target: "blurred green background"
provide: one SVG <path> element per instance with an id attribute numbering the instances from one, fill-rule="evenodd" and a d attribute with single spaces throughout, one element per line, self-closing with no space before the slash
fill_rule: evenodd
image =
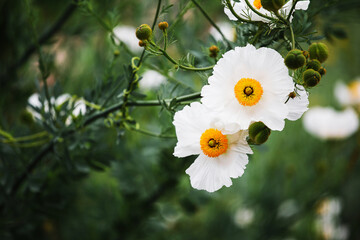
<path id="1" fill-rule="evenodd" d="M 0 143 L 0 239 L 215 239 L 280 239 L 284 240 L 307 239 L 360 239 L 360 157 L 360 132 L 344 140 L 322 141 L 304 131 L 301 120 L 294 122 L 287 121 L 283 132 L 272 132 L 270 139 L 264 145 L 252 147 L 254 151 L 243 177 L 233 180 L 233 186 L 211 193 L 192 189 L 185 171 L 196 157 L 179 159 L 172 156 L 176 138 L 163 139 L 128 130 L 116 124 L 109 126 L 101 119 L 56 143 L 50 154 L 45 156 L 35 170 L 28 174 L 25 182 L 14 196 L 9 195 L 10 188 L 43 146 L 26 148 Z M 37 51 L 28 47 L 34 46 L 34 39 L 43 37 L 42 50 L 50 74 L 47 80 L 52 97 L 67 93 L 81 97 L 92 103 L 101 104 L 108 101 L 108 106 L 119 101 L 117 97 L 126 86 L 132 56 L 140 56 L 141 52 L 132 51 L 130 46 L 118 45 L 111 40 L 110 33 L 102 23 L 111 28 L 125 25 L 135 27 L 143 23 L 152 24 L 156 10 L 157 1 L 136 0 L 126 1 L 115 0 L 89 1 L 93 14 L 70 1 L 32 0 L 29 8 L 24 1 L 4 1 L 0 2 L 1 49 L 0 54 L 0 127 L 15 136 L 23 136 L 42 131 L 46 126 L 32 119 L 26 111 L 29 96 L 36 92 L 43 93 Z M 360 4 L 358 0 L 331 1 L 311 0 L 308 12 L 297 11 L 294 21 L 306 17 L 312 31 L 317 31 L 313 39 L 325 42 L 330 48 L 330 58 L 325 64 L 327 73 L 318 86 L 310 91 L 310 106 L 320 105 L 340 108 L 333 94 L 336 81 L 350 82 L 360 75 Z M 172 1 L 164 0 L 158 22 L 166 20 L 171 25 L 169 53 L 178 59 L 189 54 L 195 56 L 197 65 L 206 66 L 214 63 L 206 50 L 216 43 L 222 52 L 227 50 L 226 44 L 213 38 L 209 33 L 211 25 L 191 2 L 186 0 Z M 137 89 L 133 99 L 153 99 L 179 96 L 199 91 L 211 73 L 196 73 L 177 70 L 163 57 L 146 56 L 139 73 L 140 77 L 148 69 L 156 69 L 169 80 L 156 90 Z M 174 135 L 172 124 L 172 112 L 159 107 L 129 109 L 131 116 L 142 128 L 167 135 Z M 198 1 L 215 22 L 229 22 L 220 1 Z M 238 37 L 233 46 L 244 45 L 245 37 L 239 34 L 245 29 L 237 26 Z M 283 47 L 279 51 L 284 55 L 287 49 Z M 83 121 L 81 115 L 76 125 Z M 57 132 L 67 127 L 59 126 Z M 33 22 L 36 34 L 31 30 Z M 256 46 L 264 46 L 260 40 Z M 161 35 L 156 29 L 156 37 Z M 114 56 L 116 50 L 121 54 Z"/>

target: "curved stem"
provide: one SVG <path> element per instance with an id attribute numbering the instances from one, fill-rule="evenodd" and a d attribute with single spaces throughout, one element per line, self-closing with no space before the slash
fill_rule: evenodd
<path id="1" fill-rule="evenodd" d="M 236 13 L 231 4 L 230 0 L 226 0 L 226 5 L 230 11 L 239 21 L 244 22 L 251 23 L 255 21 L 248 20 L 241 17 Z"/>
<path id="2" fill-rule="evenodd" d="M 43 137 L 43 136 L 47 136 L 48 134 L 48 132 L 46 131 L 41 131 L 41 132 L 34 134 L 26 136 L 12 138 L 11 140 L 6 140 L 2 139 L 0 140 L 4 143 L 9 143 L 25 141 L 31 140 Z"/>
<path id="3" fill-rule="evenodd" d="M 295 38 L 292 26 L 290 22 L 291 21 L 289 21 L 282 16 L 280 15 L 278 11 L 276 11 L 275 14 L 279 19 L 280 20 L 288 26 L 290 30 L 291 34 L 291 43 L 292 49 L 295 49 Z"/>
<path id="4" fill-rule="evenodd" d="M 128 124 L 126 125 L 129 130 L 132 130 L 143 134 L 146 135 L 154 137 L 165 138 L 176 138 L 176 136 L 170 135 L 161 135 L 163 134 L 154 133 L 150 131 L 144 129 L 133 127 L 132 125 L 128 125 Z"/>
<path id="5" fill-rule="evenodd" d="M 197 2 L 196 0 L 191 0 L 202 13 L 205 17 L 210 23 L 219 33 L 222 36 L 223 40 L 227 43 L 229 49 L 230 48 L 232 47 L 231 44 L 227 38 L 226 40 L 226 38 L 220 29 L 216 24 L 205 11 Z"/>
<path id="6" fill-rule="evenodd" d="M 277 19 L 273 18 L 261 13 L 254 8 L 249 2 L 250 1 L 246 0 L 245 1 L 247 5 L 253 12 L 262 17 L 272 21 L 276 20 Z"/>

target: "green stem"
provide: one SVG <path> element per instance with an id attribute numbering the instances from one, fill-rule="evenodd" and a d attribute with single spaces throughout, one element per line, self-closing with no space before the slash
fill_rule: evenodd
<path id="1" fill-rule="evenodd" d="M 272 21 L 273 21 L 277 20 L 271 17 L 261 13 L 254 8 L 249 2 L 250 1 L 246 0 L 245 1 L 247 5 L 253 12 L 262 17 Z"/>
<path id="2" fill-rule="evenodd" d="M 192 3 L 190 0 L 186 5 L 177 16 L 176 18 L 170 26 L 169 25 L 168 32 L 169 32 L 173 31 L 172 30 L 178 23 L 189 9 L 192 8 Z"/>
<path id="3" fill-rule="evenodd" d="M 252 23 L 255 21 L 248 20 L 241 17 L 236 13 L 231 4 L 230 0 L 226 0 L 226 5 L 230 11 L 238 20 L 242 22 Z"/>
<path id="4" fill-rule="evenodd" d="M 166 51 L 167 47 L 167 39 L 168 41 L 167 37 L 168 38 L 167 34 L 167 30 L 165 28 L 163 32 L 164 40 L 164 49 L 162 50 Z"/>
<path id="5" fill-rule="evenodd" d="M 172 63 L 182 69 L 192 71 L 205 71 L 213 69 L 214 65 L 206 67 L 198 68 L 187 66 L 180 64 L 177 61 L 167 54 L 167 52 L 157 46 L 153 41 L 149 41 L 149 43 L 159 51 Z"/>
<path id="6" fill-rule="evenodd" d="M 223 39 L 227 44 L 229 49 L 232 48 L 231 43 L 226 38 L 220 29 L 216 24 L 205 11 L 198 3 L 196 0 L 191 0 L 202 13 L 205 17 L 215 29 L 219 32 Z"/>
<path id="7" fill-rule="evenodd" d="M 34 134 L 26 136 L 12 138 L 11 140 L 5 140 L 1 139 L 2 142 L 5 143 L 11 143 L 25 141 L 31 140 L 43 137 L 48 135 L 48 132 L 44 131 Z"/>
<path id="8" fill-rule="evenodd" d="M 128 125 L 128 124 L 126 125 L 129 130 L 132 130 L 143 134 L 146 135 L 154 137 L 165 138 L 176 138 L 176 136 L 172 135 L 164 135 L 156 133 L 154 133 L 150 131 L 144 129 L 133 127 L 132 125 Z"/>
<path id="9" fill-rule="evenodd" d="M 291 21 L 289 21 L 282 16 L 280 15 L 278 11 L 276 11 L 275 14 L 279 19 L 280 20 L 289 27 L 291 34 L 291 41 L 292 49 L 295 49 L 295 38 L 292 26 L 290 22 Z"/>

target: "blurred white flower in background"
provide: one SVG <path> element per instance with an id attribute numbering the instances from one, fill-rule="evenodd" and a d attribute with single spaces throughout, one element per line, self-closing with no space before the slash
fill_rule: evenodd
<path id="1" fill-rule="evenodd" d="M 251 224 L 253 222 L 255 214 L 253 210 L 249 208 L 240 208 L 235 212 L 234 219 L 234 224 L 241 228 L 245 228 Z"/>
<path id="2" fill-rule="evenodd" d="M 158 72 L 154 70 L 148 70 L 142 75 L 142 79 L 139 82 L 139 86 L 141 89 L 148 90 L 152 90 L 157 89 L 160 85 L 166 81 L 166 77 Z"/>
<path id="3" fill-rule="evenodd" d="M 316 226 L 318 230 L 322 235 L 325 240 L 346 240 L 349 234 L 348 229 L 345 225 L 339 224 L 339 216 L 341 212 L 341 208 L 342 208 L 340 200 L 336 198 L 327 198 L 322 201 L 317 209 L 318 216 L 316 220 Z"/>
<path id="4" fill-rule="evenodd" d="M 278 217 L 283 218 L 287 218 L 292 216 L 295 214 L 299 211 L 299 208 L 297 202 L 293 199 L 289 199 L 281 203 L 278 209 Z"/>
<path id="5" fill-rule="evenodd" d="M 352 105 L 356 105 L 360 104 L 360 77 L 357 77 L 355 81 L 352 82 L 348 85 L 346 85 L 342 82 L 337 82 L 335 86 L 334 92 L 335 96 L 339 103 L 343 105 L 344 106 Z"/>
<path id="6" fill-rule="evenodd" d="M 79 99 L 74 100 L 71 95 L 66 93 L 66 94 L 59 95 L 56 99 L 52 96 L 50 100 L 52 105 L 56 108 L 60 109 L 62 105 L 68 101 L 69 101 L 69 103 L 67 107 L 69 110 L 72 105 L 72 103 L 74 107 L 72 111 L 72 116 L 69 116 L 66 120 L 65 124 L 67 125 L 71 124 L 73 117 L 75 117 L 75 118 L 81 114 L 84 115 L 86 112 L 86 105 L 85 100 L 81 98 Z M 42 117 L 40 113 L 33 109 L 36 108 L 42 109 L 42 104 L 40 100 L 40 96 L 38 93 L 34 93 L 29 97 L 28 102 L 27 111 L 31 113 L 34 118 L 38 120 L 42 120 Z M 45 112 L 49 112 L 49 105 L 47 100 L 44 100 L 44 110 Z M 53 116 L 55 116 L 55 113 L 52 109 L 51 114 Z"/>
<path id="7" fill-rule="evenodd" d="M 227 40 L 234 41 L 236 40 L 236 32 L 234 27 L 231 23 L 227 22 L 219 22 L 215 24 L 221 29 L 221 30 Z M 221 35 L 216 29 L 216 28 L 212 26 L 210 29 L 210 33 L 214 38 L 217 41 L 223 41 L 223 39 Z"/>
<path id="8" fill-rule="evenodd" d="M 143 48 L 138 45 L 139 40 L 137 39 L 135 34 L 136 30 L 136 28 L 131 26 L 123 25 L 122 26 L 118 26 L 113 29 L 113 33 L 117 37 L 113 39 L 118 46 L 120 43 L 121 40 L 132 52 L 137 53 L 143 50 Z"/>
<path id="9" fill-rule="evenodd" d="M 315 136 L 321 139 L 343 139 L 348 137 L 354 133 L 358 130 L 359 122 L 358 117 L 354 109 L 348 108 L 342 111 L 337 111 L 330 107 L 312 107 L 304 114 L 303 121 L 304 128 L 310 133 Z"/>

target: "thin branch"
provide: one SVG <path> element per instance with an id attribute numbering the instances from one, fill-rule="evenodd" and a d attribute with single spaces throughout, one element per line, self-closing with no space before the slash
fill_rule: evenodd
<path id="1" fill-rule="evenodd" d="M 233 8 L 231 4 L 230 0 L 226 0 L 226 5 L 230 11 L 239 21 L 248 23 L 252 23 L 253 21 L 246 19 L 243 18 L 238 15 Z"/>
<path id="2" fill-rule="evenodd" d="M 210 23 L 219 33 L 227 44 L 229 49 L 233 47 L 232 46 L 228 39 L 227 40 L 223 33 L 220 29 L 216 24 L 205 11 L 198 3 L 196 0 L 191 0 L 202 13 L 205 17 Z"/>

